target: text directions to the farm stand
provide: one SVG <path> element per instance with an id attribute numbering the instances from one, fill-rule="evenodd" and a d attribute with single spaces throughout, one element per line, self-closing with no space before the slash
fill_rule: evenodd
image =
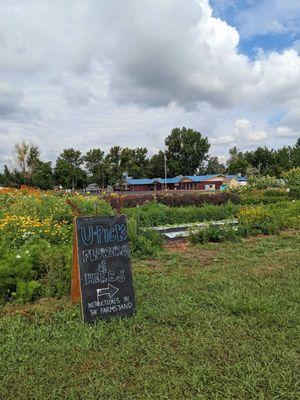
<path id="1" fill-rule="evenodd" d="M 77 217 L 75 222 L 76 224 L 76 229 L 78 252 L 78 260 L 82 306 L 84 321 L 90 323 L 98 319 L 105 319 L 116 316 L 131 316 L 134 312 L 135 304 L 130 257 L 128 235 L 126 219 L 124 215 L 112 217 Z"/>

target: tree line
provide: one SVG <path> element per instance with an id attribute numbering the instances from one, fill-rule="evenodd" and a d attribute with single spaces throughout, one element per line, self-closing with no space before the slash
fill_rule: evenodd
<path id="1" fill-rule="evenodd" d="M 0 178 L 0 184 L 5 186 L 16 187 L 23 185 L 28 185 L 42 189 L 50 189 L 56 186 L 73 189 L 85 188 L 89 183 L 95 183 L 104 188 L 108 186 L 116 187 L 122 184 L 125 174 L 134 178 L 156 178 L 165 176 L 165 164 L 167 168 L 167 176 L 212 174 L 221 173 L 235 174 L 240 173 L 247 176 L 264 175 L 279 177 L 286 171 L 296 167 L 300 167 L 300 139 L 298 139 L 294 146 L 285 146 L 277 150 L 260 147 L 253 151 L 242 152 L 235 146 L 229 150 L 229 158 L 225 164 L 220 163 L 217 157 L 209 154 L 210 146 L 207 137 L 202 136 L 200 132 L 183 127 L 184 128 L 174 128 L 165 140 L 165 151 L 160 151 L 149 158 L 147 147 L 132 148 L 116 146 L 111 147 L 107 154 L 99 148 L 91 149 L 84 154 L 80 151 L 72 148 L 64 149 L 57 159 L 53 167 L 51 161 L 45 162 L 41 160 L 39 146 L 23 142 L 15 145 L 16 166 L 10 169 L 6 164 Z"/>

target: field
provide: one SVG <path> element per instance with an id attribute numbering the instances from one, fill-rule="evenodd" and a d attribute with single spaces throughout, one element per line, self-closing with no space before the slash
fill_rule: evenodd
<path id="1" fill-rule="evenodd" d="M 93 326 L 82 324 L 80 306 L 71 304 L 69 299 L 72 244 L 72 221 L 79 209 L 85 214 L 114 215 L 114 209 L 103 199 L 79 196 L 66 196 L 27 189 L 22 191 L 7 191 L 0 194 L 0 296 L 0 399 L 172 399 L 282 399 L 291 400 L 299 398 L 299 339 L 300 313 L 299 307 L 300 201 L 278 193 L 252 193 L 225 203 L 196 205 L 198 199 L 183 199 L 187 203 L 179 208 L 172 197 L 170 206 L 153 200 L 138 207 L 129 206 L 122 211 L 128 216 L 133 262 L 134 285 L 137 299 L 137 311 L 133 318 L 100 322 Z M 238 230 L 209 228 L 191 234 L 188 241 L 163 243 L 156 233 L 143 228 L 151 226 L 234 218 L 239 220 Z"/>
<path id="2" fill-rule="evenodd" d="M 299 399 L 297 384 L 299 377 L 299 331 L 300 315 L 298 306 L 300 301 L 299 278 L 300 233 L 289 231 L 277 236 L 246 239 L 243 243 L 208 244 L 204 246 L 178 245 L 170 247 L 157 259 L 134 262 L 134 279 L 138 305 L 135 317 L 131 319 L 115 320 L 109 323 L 100 322 L 92 327 L 82 325 L 79 306 L 72 306 L 68 299 L 44 299 L 33 305 L 7 305 L 2 308 L 0 324 L 1 356 L 1 393 L 2 399 L 149 399 Z"/>

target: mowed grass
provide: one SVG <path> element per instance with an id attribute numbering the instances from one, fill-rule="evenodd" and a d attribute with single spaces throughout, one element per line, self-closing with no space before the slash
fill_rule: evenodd
<path id="1" fill-rule="evenodd" d="M 1 359 L 0 366 L 0 399 L 121 399 L 231 399 L 299 399 L 299 354 L 300 292 L 299 288 L 300 234 L 294 231 L 283 233 L 279 236 L 251 238 L 240 243 L 208 244 L 202 247 L 184 244 L 170 245 L 157 259 L 133 262 L 134 280 L 137 302 L 136 316 L 129 319 L 119 319 L 90 326 L 82 324 L 80 306 L 71 306 L 70 301 L 45 299 L 34 305 L 23 306 L 11 305 L 2 308 L 0 322 Z"/>

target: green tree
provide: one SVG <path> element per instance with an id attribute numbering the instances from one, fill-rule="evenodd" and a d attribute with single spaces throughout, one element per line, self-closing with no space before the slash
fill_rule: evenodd
<path id="1" fill-rule="evenodd" d="M 168 175 L 172 176 L 181 175 L 191 175 L 197 173 L 202 167 L 204 162 L 207 158 L 207 154 L 209 150 L 210 146 L 206 137 L 202 137 L 201 133 L 197 131 L 183 127 L 182 129 L 178 128 L 173 129 L 170 135 L 166 138 L 165 143 L 167 147 L 167 159 Z"/>
<path id="2" fill-rule="evenodd" d="M 229 150 L 230 156 L 229 160 L 227 162 L 227 167 L 228 173 L 233 174 L 241 173 L 242 175 L 246 174 L 247 169 L 250 165 L 248 161 L 246 159 L 243 153 L 235 146 Z"/>
<path id="3" fill-rule="evenodd" d="M 105 160 L 105 167 L 108 173 L 108 184 L 114 186 L 122 181 L 121 157 L 121 154 L 122 150 L 120 146 L 115 146 L 111 147 L 108 154 L 106 155 Z"/>
<path id="4" fill-rule="evenodd" d="M 256 168 L 259 172 L 259 174 L 266 175 L 274 175 L 274 165 L 276 161 L 276 155 L 273 149 L 270 150 L 266 147 L 258 147 L 257 149 L 251 152 L 246 152 L 245 154 L 245 158 L 252 167 Z"/>
<path id="5" fill-rule="evenodd" d="M 100 186 L 104 187 L 107 183 L 107 179 L 108 177 L 106 171 L 106 166 L 104 158 L 104 152 L 100 150 L 102 149 L 96 148 L 98 149 L 92 149 L 88 151 L 84 157 L 85 164 L 90 176 L 89 178 L 90 182 L 95 182 L 99 184 Z"/>
<path id="6" fill-rule="evenodd" d="M 83 187 L 86 182 L 86 173 L 80 168 L 83 163 L 83 157 L 80 151 L 71 148 L 65 149 L 63 151 L 57 159 L 54 174 L 56 183 L 61 185 L 65 188 L 71 188 L 73 190 L 79 187 Z"/>
<path id="7" fill-rule="evenodd" d="M 147 169 L 149 162 L 147 158 L 147 152 L 148 152 L 147 148 L 139 148 L 131 149 L 126 147 L 122 149 L 121 153 L 120 168 L 123 173 L 127 172 L 128 175 L 134 178 L 141 178 L 147 176 Z"/>
<path id="8" fill-rule="evenodd" d="M 224 164 L 220 163 L 217 156 L 210 156 L 207 161 L 207 163 L 203 171 L 204 174 L 224 174 L 226 170 Z"/>
<path id="9" fill-rule="evenodd" d="M 150 178 L 163 178 L 165 175 L 165 155 L 163 151 L 160 151 L 156 154 L 155 154 L 150 158 L 148 166 L 148 171 L 147 176 Z"/>
<path id="10" fill-rule="evenodd" d="M 51 164 L 51 162 L 44 162 L 38 161 L 40 162 L 36 165 L 31 177 L 31 182 L 32 186 L 37 187 L 40 189 L 46 190 L 48 189 L 52 189 L 54 185 L 54 178 L 52 169 Z"/>

